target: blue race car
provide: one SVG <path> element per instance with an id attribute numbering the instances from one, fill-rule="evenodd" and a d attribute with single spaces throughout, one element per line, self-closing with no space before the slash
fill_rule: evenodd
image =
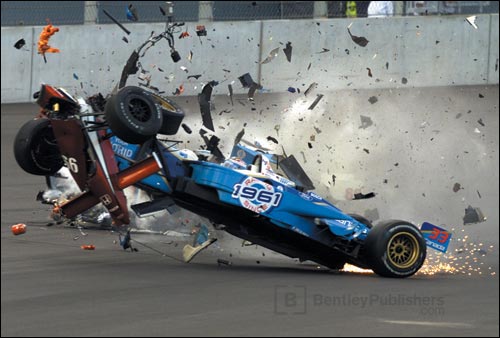
<path id="1" fill-rule="evenodd" d="M 130 206 L 139 215 L 178 206 L 209 219 L 216 227 L 236 236 L 293 258 L 313 261 L 334 269 L 340 269 L 347 263 L 374 270 L 379 275 L 389 277 L 407 277 L 416 273 L 424 262 L 426 255 L 426 243 L 419 229 L 409 222 L 398 220 L 385 221 L 373 227 L 369 221 L 358 215 L 346 214 L 329 202 L 311 191 L 314 187 L 293 156 L 277 156 L 246 147 L 236 142 L 231 158 L 226 159 L 217 146 L 219 139 L 208 132 L 214 130 L 210 114 L 210 97 L 214 82 L 207 84 L 199 96 L 200 107 L 204 128 L 199 132 L 206 143 L 206 149 L 197 152 L 176 149 L 175 142 L 160 141 L 156 134 L 176 135 L 185 115 L 174 102 L 145 88 L 125 86 L 128 75 L 137 71 L 136 65 L 142 48 L 165 37 L 173 50 L 172 28 L 167 25 L 167 31 L 157 36 L 153 36 L 132 54 L 123 71 L 118 90 L 107 99 L 97 95 L 86 100 L 74 98 L 62 89 L 44 85 L 36 97 L 42 109 L 41 118 L 30 121 L 21 128 L 15 140 L 14 149 L 17 162 L 27 172 L 38 175 L 53 175 L 64 165 L 69 169 L 82 193 L 64 204 L 56 205 L 54 212 L 70 219 L 100 203 L 108 209 L 115 225 L 131 223 L 123 188 L 134 185 L 149 192 L 152 201 Z"/>

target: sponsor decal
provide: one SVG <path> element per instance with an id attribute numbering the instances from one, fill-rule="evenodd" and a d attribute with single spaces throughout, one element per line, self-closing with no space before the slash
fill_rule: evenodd
<path id="1" fill-rule="evenodd" d="M 248 177 L 241 183 L 234 185 L 233 190 L 232 197 L 239 200 L 242 206 L 256 213 L 264 213 L 268 211 L 273 207 L 277 207 L 281 202 L 283 195 L 281 192 L 276 192 L 273 186 L 269 184 L 252 177 Z"/>
<path id="2" fill-rule="evenodd" d="M 447 251 L 449 244 L 451 240 L 452 234 L 445 229 L 439 227 L 427 222 L 424 222 L 421 227 L 421 231 L 426 242 L 426 245 L 430 247 L 443 253 Z"/>

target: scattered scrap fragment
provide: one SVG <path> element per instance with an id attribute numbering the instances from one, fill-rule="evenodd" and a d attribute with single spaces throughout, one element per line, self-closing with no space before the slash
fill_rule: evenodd
<path id="1" fill-rule="evenodd" d="M 368 76 L 371 77 L 372 77 L 372 73 L 371 68 L 367 68 L 369 67 L 365 68 L 368 70 Z"/>
<path id="2" fill-rule="evenodd" d="M 17 49 L 21 49 L 24 45 L 25 47 L 26 42 L 22 37 L 21 39 L 17 41 L 14 45 L 14 47 Z"/>
<path id="3" fill-rule="evenodd" d="M 318 94 L 316 98 L 313 103 L 309 106 L 308 110 L 313 110 L 319 102 L 322 99 L 324 95 L 322 94 Z"/>
<path id="4" fill-rule="evenodd" d="M 177 96 L 182 94 L 184 91 L 184 87 L 185 86 L 181 85 L 177 88 L 176 87 L 176 91 L 172 93 L 172 94 Z"/>
<path id="5" fill-rule="evenodd" d="M 367 199 L 375 197 L 375 193 L 373 192 L 371 192 L 366 194 L 360 193 L 355 193 L 354 196 L 353 200 Z"/>
<path id="6" fill-rule="evenodd" d="M 229 96 L 231 101 L 231 105 L 234 106 L 233 95 L 233 89 L 231 84 L 228 84 Z"/>
<path id="7" fill-rule="evenodd" d="M 131 32 L 128 30 L 119 22 L 109 13 L 104 9 L 103 10 L 104 14 L 109 18 L 116 24 L 128 35 L 130 35 Z"/>
<path id="8" fill-rule="evenodd" d="M 464 225 L 469 224 L 471 224 L 483 222 L 487 219 L 482 212 L 479 207 L 473 207 L 469 205 L 467 209 L 465 209 L 465 214 L 463 218 Z"/>
<path id="9" fill-rule="evenodd" d="M 283 49 L 284 52 L 288 62 L 291 62 L 292 52 L 292 47 L 291 42 L 287 42 L 286 46 L 287 47 Z"/>
<path id="10" fill-rule="evenodd" d="M 267 140 L 270 141 L 271 141 L 276 144 L 279 144 L 278 140 L 275 138 L 271 136 L 267 136 Z"/>
<path id="11" fill-rule="evenodd" d="M 478 25 L 477 27 L 476 22 L 477 17 L 475 14 L 474 16 L 470 16 L 466 18 L 466 20 L 470 25 L 476 29 L 478 29 Z"/>
<path id="12" fill-rule="evenodd" d="M 229 266 L 233 265 L 231 264 L 233 263 L 227 260 L 222 259 L 218 258 L 220 259 L 217 259 L 217 262 L 218 266 L 224 265 Z"/>
<path id="13" fill-rule="evenodd" d="M 317 53 L 318 54 L 320 54 L 325 53 L 330 51 L 330 50 L 326 48 L 322 48 L 322 51 Z"/>
<path id="14" fill-rule="evenodd" d="M 304 93 L 305 97 L 306 96 L 311 93 L 312 93 L 313 90 L 317 88 L 318 84 L 319 83 L 314 82 L 310 84 L 310 85 Z"/>
<path id="15" fill-rule="evenodd" d="M 368 44 L 369 40 L 368 40 L 364 37 L 360 37 L 352 35 L 349 28 L 347 28 L 349 34 L 353 42 L 354 42 L 359 45 L 359 46 L 364 47 Z"/>
<path id="16" fill-rule="evenodd" d="M 95 246 L 93 245 L 81 245 L 81 249 L 84 250 L 95 250 Z"/>
<path id="17" fill-rule="evenodd" d="M 456 193 L 457 192 L 461 189 L 461 184 L 457 182 L 458 183 L 455 183 L 453 187 L 453 191 Z"/>
<path id="18" fill-rule="evenodd" d="M 371 96 L 368 100 L 371 104 L 376 104 L 374 103 L 378 102 L 378 100 L 376 96 Z"/>
<path id="19" fill-rule="evenodd" d="M 264 60 L 259 63 L 263 64 L 266 64 L 272 61 L 278 54 L 280 47 L 273 49 L 269 54 Z"/>
<path id="20" fill-rule="evenodd" d="M 127 7 L 126 11 L 126 15 L 127 19 L 131 21 L 136 22 L 138 21 L 137 9 L 131 4 Z"/>
<path id="21" fill-rule="evenodd" d="M 184 123 L 182 123 L 181 126 L 184 130 L 186 133 L 190 134 L 192 133 L 192 129 L 187 125 Z"/>
<path id="22" fill-rule="evenodd" d="M 59 32 L 59 28 L 55 27 L 53 27 L 50 23 L 44 27 L 39 37 L 38 44 L 38 54 L 42 54 L 44 58 L 44 61 L 47 62 L 45 55 L 47 53 L 59 53 L 60 51 L 59 49 L 51 47 L 48 43 L 51 36 L 55 34 L 57 32 Z"/>
<path id="23" fill-rule="evenodd" d="M 480 118 L 477 122 L 482 126 L 484 127 L 485 125 L 483 121 L 482 122 L 482 118 Z"/>
<path id="24" fill-rule="evenodd" d="M 371 118 L 367 116 L 360 115 L 361 121 L 361 126 L 358 128 L 363 129 L 365 129 L 373 125 L 373 122 Z"/>
<path id="25" fill-rule="evenodd" d="M 26 233 L 26 224 L 20 223 L 11 226 L 11 230 L 14 236 L 15 235 L 20 235 Z"/>
<path id="26" fill-rule="evenodd" d="M 197 74 L 199 75 L 189 75 L 187 78 L 187 79 L 194 78 L 197 80 L 203 75 L 201 74 Z"/>
<path id="27" fill-rule="evenodd" d="M 368 149 L 367 148 L 363 148 L 363 151 L 367 153 L 368 155 L 370 153 Z"/>
<path id="28" fill-rule="evenodd" d="M 407 78 L 405 77 L 403 77 L 401 81 L 402 83 L 402 84 L 406 85 L 408 82 Z"/>

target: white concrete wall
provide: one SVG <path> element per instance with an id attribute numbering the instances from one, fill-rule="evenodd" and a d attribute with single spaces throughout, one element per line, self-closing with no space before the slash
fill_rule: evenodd
<path id="1" fill-rule="evenodd" d="M 477 16 L 477 31 L 466 22 L 464 16 L 441 17 L 437 16 L 366 19 L 327 19 L 311 20 L 222 22 L 205 23 L 209 36 L 199 39 L 194 32 L 196 23 L 187 24 L 191 37 L 179 40 L 176 35 L 176 46 L 183 59 L 178 64 L 172 62 L 166 41 L 161 42 L 162 46 L 154 47 L 142 61 L 145 68 L 153 70 L 153 85 L 169 93 L 182 84 L 186 87 L 184 95 L 193 95 L 199 92 L 202 83 L 212 80 L 225 81 L 217 90 L 219 94 L 227 93 L 227 84 L 236 81 L 233 86 L 236 94 L 246 92 L 236 78 L 248 72 L 266 88 L 275 93 L 284 92 L 290 85 L 304 89 L 313 81 L 319 82 L 319 90 L 354 88 L 394 88 L 402 86 L 401 79 L 405 76 L 408 80 L 407 86 L 424 87 L 460 85 L 498 84 L 498 14 Z M 115 25 L 60 26 L 60 31 L 50 39 L 50 45 L 61 49 L 61 54 L 47 54 L 47 64 L 36 52 L 36 43 L 42 27 L 2 27 L 1 103 L 28 102 L 41 82 L 51 83 L 82 94 L 93 94 L 98 91 L 107 94 L 119 79 L 122 68 L 133 49 L 145 40 L 151 30 L 162 31 L 164 24 L 127 24 L 127 28 L 132 31 L 128 44 L 122 41 L 123 32 Z M 258 63 L 275 47 L 283 49 L 288 41 L 292 42 L 293 51 L 292 62 L 288 63 L 282 50 L 272 62 L 262 65 Z M 365 36 L 370 42 L 364 48 L 352 43 L 346 28 L 352 23 L 351 30 L 354 35 Z M 15 50 L 12 45 L 22 37 L 28 42 L 24 50 Z M 199 80 L 187 79 L 187 75 L 204 74 Z M 165 79 L 171 72 L 175 77 L 171 84 Z M 193 51 L 192 64 L 187 59 L 188 51 Z M 182 65 L 188 67 L 188 74 L 179 69 Z M 152 64 L 162 68 L 165 73 L 152 68 Z M 371 69 L 373 77 L 369 78 L 367 68 Z M 330 52 L 318 54 L 326 47 Z M 74 72 L 80 80 L 73 78 Z M 312 67 L 307 71 L 310 62 Z"/>

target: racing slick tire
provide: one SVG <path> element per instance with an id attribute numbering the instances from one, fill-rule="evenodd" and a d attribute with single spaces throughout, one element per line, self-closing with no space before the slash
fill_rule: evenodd
<path id="1" fill-rule="evenodd" d="M 14 153 L 16 161 L 21 168 L 26 172 L 35 175 L 54 175 L 63 165 L 63 161 L 49 120 L 44 118 L 31 120 L 24 124 L 18 132 L 15 138 L 14 145 Z"/>
<path id="2" fill-rule="evenodd" d="M 167 98 L 162 97 L 155 95 L 153 95 L 156 101 L 161 105 L 161 109 L 163 121 L 160 129 L 158 133 L 165 135 L 175 135 L 178 131 L 180 127 L 185 116 L 184 111 L 173 101 Z"/>
<path id="3" fill-rule="evenodd" d="M 123 88 L 116 94 L 110 97 L 107 101 L 105 107 L 105 114 L 107 123 L 114 134 L 119 138 L 126 142 L 134 144 L 140 144 L 153 137 L 159 132 L 163 121 L 161 107 L 154 98 L 153 94 L 141 88 L 133 86 L 128 86 Z"/>
<path id="4" fill-rule="evenodd" d="M 401 278 L 408 277 L 416 273 L 420 269 L 424 262 L 426 257 L 426 242 L 418 228 L 409 222 L 398 220 L 393 220 L 380 223 L 371 230 L 368 235 L 365 244 L 366 259 L 370 267 L 376 274 L 386 277 Z"/>
<path id="5" fill-rule="evenodd" d="M 373 224 L 366 218 L 358 214 L 347 214 L 356 220 L 362 223 L 368 227 L 369 229 L 373 228 Z"/>

